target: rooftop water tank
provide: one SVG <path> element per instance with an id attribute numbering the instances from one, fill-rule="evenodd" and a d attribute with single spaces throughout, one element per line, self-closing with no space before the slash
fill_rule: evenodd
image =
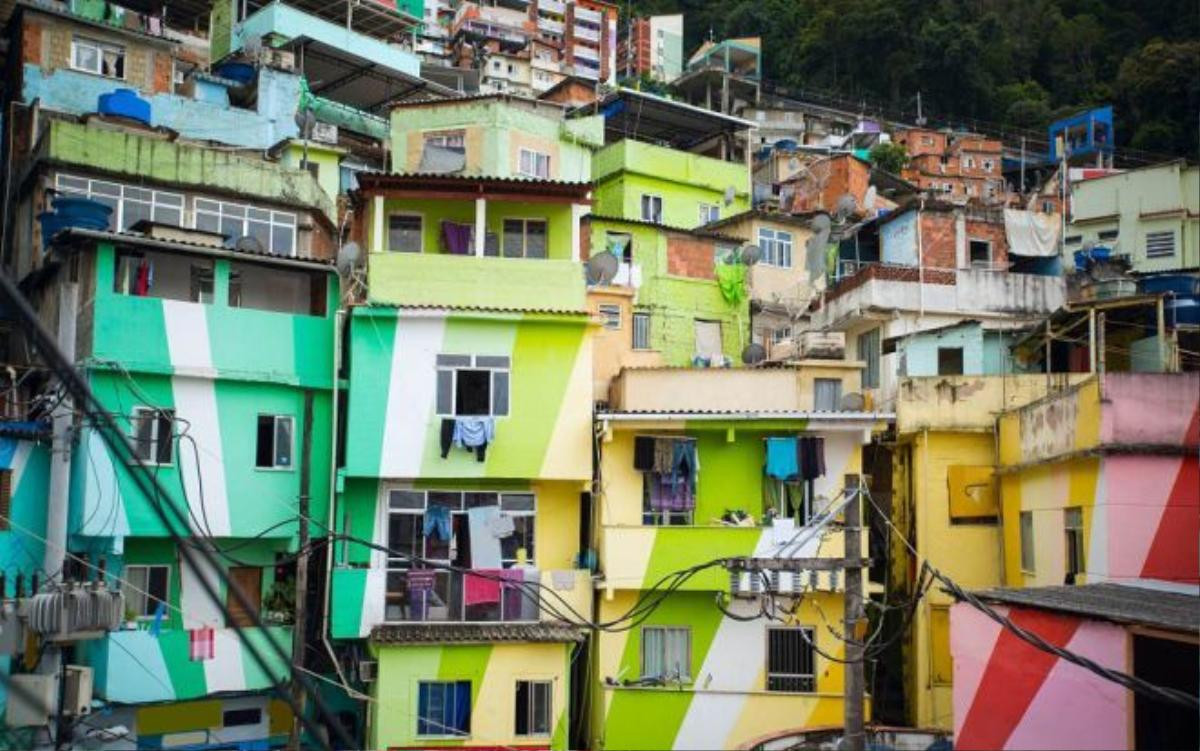
<path id="1" fill-rule="evenodd" d="M 126 88 L 121 88 L 109 93 L 100 95 L 98 101 L 98 111 L 104 115 L 124 117 L 150 125 L 151 121 L 151 108 L 149 102 L 141 98 L 135 90 Z"/>

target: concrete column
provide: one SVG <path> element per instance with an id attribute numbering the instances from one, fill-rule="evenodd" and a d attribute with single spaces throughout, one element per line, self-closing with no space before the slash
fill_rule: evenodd
<path id="1" fill-rule="evenodd" d="M 53 579 L 61 580 L 66 551 L 73 413 L 73 401 L 67 395 L 52 415 L 52 442 L 47 503 L 46 539 L 42 566 L 47 584 Z M 78 284 L 74 282 L 62 282 L 59 286 L 60 294 L 57 327 L 57 345 L 68 362 L 75 363 L 76 326 L 78 311 Z"/>
<path id="2" fill-rule="evenodd" d="M 475 200 L 474 252 L 474 255 L 478 257 L 484 256 L 486 241 L 486 198 L 480 197 Z"/>
<path id="3" fill-rule="evenodd" d="M 384 236 L 384 199 L 382 195 L 375 195 L 372 201 L 372 235 L 370 248 L 371 252 L 383 252 L 386 248 Z"/>
<path id="4" fill-rule="evenodd" d="M 970 267 L 970 259 L 967 251 L 968 243 L 965 220 L 965 213 L 961 210 L 955 211 L 955 238 L 956 264 L 957 268 L 964 269 Z"/>

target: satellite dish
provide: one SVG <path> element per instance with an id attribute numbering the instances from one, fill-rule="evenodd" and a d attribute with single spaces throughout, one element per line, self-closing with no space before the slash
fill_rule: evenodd
<path id="1" fill-rule="evenodd" d="M 245 55 L 254 59 L 258 58 L 263 48 L 263 41 L 261 36 L 257 35 L 249 35 L 243 39 L 242 45 L 242 49 Z"/>
<path id="2" fill-rule="evenodd" d="M 832 223 L 829 216 L 825 214 L 816 214 L 810 221 L 809 227 L 814 234 L 829 233 L 832 227 Z"/>
<path id="3" fill-rule="evenodd" d="M 724 194 L 724 203 L 727 207 L 732 204 L 736 196 L 736 187 L 731 185 L 726 188 Z"/>
<path id="4" fill-rule="evenodd" d="M 610 251 L 603 251 L 591 257 L 586 264 L 586 280 L 589 285 L 607 285 L 612 282 L 619 270 L 620 263 L 616 256 Z"/>
<path id="5" fill-rule="evenodd" d="M 339 249 L 336 260 L 336 266 L 339 272 L 343 275 L 348 275 L 357 265 L 361 256 L 361 248 L 356 242 L 348 242 Z"/>
<path id="6" fill-rule="evenodd" d="M 844 394 L 840 401 L 840 407 L 841 411 L 854 412 L 859 412 L 865 410 L 865 399 L 862 394 L 854 392 Z"/>
<path id="7" fill-rule="evenodd" d="M 253 253 L 265 253 L 263 245 L 259 239 L 254 236 L 244 235 L 237 238 L 234 244 L 234 248 L 239 251 Z"/>
<path id="8" fill-rule="evenodd" d="M 857 203 L 853 195 L 846 193 L 837 200 L 834 211 L 835 218 L 838 223 L 843 223 L 852 216 L 857 209 Z"/>
<path id="9" fill-rule="evenodd" d="M 740 259 L 743 264 L 747 266 L 751 266 L 757 263 L 761 257 L 761 248 L 757 245 L 748 243 L 742 246 L 740 250 Z"/>
<path id="10" fill-rule="evenodd" d="M 877 188 L 873 185 L 869 186 L 864 196 L 862 209 L 865 211 L 869 211 L 874 208 L 877 196 Z"/>
<path id="11" fill-rule="evenodd" d="M 311 109 L 306 108 L 296 112 L 294 119 L 299 129 L 301 137 L 306 139 L 310 137 L 316 125 L 316 119 Z"/>
<path id="12" fill-rule="evenodd" d="M 749 365 L 754 365 L 763 362 L 766 358 L 766 350 L 761 344 L 755 343 L 751 343 L 743 349 L 741 356 L 743 363 Z"/>

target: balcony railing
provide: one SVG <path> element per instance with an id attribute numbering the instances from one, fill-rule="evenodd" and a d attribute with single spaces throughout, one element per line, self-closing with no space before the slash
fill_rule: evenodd
<path id="1" fill-rule="evenodd" d="M 535 622 L 540 620 L 540 590 L 537 582 L 525 580 L 523 570 L 507 569 L 502 576 L 484 573 L 475 575 L 445 570 L 430 570 L 427 575 L 433 578 L 432 588 L 414 589 L 411 585 L 413 579 L 408 570 L 388 570 L 386 604 L 384 616 L 386 622 Z M 503 581 L 496 581 L 498 576 L 508 577 Z"/>
<path id="2" fill-rule="evenodd" d="M 586 8 L 576 4 L 575 7 L 575 18 L 598 26 L 602 24 L 603 20 L 602 14 L 598 11 Z"/>
<path id="3" fill-rule="evenodd" d="M 576 39 L 599 43 L 601 36 L 600 30 L 591 27 L 576 23 L 573 32 Z"/>
<path id="4" fill-rule="evenodd" d="M 560 0 L 538 0 L 538 10 L 544 12 L 560 15 L 565 15 L 566 9 L 565 3 Z"/>
<path id="5" fill-rule="evenodd" d="M 539 17 L 538 22 L 538 28 L 545 32 L 560 35 L 564 33 L 565 25 L 563 22 L 550 19 L 543 17 Z"/>
<path id="6" fill-rule="evenodd" d="M 577 60 L 586 61 L 595 61 L 598 65 L 599 59 L 599 55 L 598 51 L 590 47 L 579 45 L 574 47 L 574 53 Z"/>

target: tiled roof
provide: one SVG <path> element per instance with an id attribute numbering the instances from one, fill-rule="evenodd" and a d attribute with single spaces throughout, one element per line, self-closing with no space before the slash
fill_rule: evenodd
<path id="1" fill-rule="evenodd" d="M 581 642 L 586 638 L 580 628 L 563 623 L 546 622 L 542 623 L 414 623 L 379 625 L 372 630 L 370 638 L 373 643 L 391 645 L 416 644 L 478 643 L 508 642 L 561 643 Z"/>
<path id="2" fill-rule="evenodd" d="M 673 226 L 644 220 L 596 214 L 585 214 L 584 219 L 595 221 L 614 222 L 650 227 L 667 231 L 714 239 L 731 243 L 740 244 L 745 242 L 743 239 L 715 232 L 701 228 L 690 228 Z"/>
<path id="3" fill-rule="evenodd" d="M 436 304 L 410 304 L 370 301 L 367 305 L 357 306 L 361 308 L 382 308 L 406 310 L 447 311 L 457 311 L 512 314 L 548 314 L 570 316 L 588 317 L 592 314 L 583 308 L 542 308 L 528 307 L 524 308 L 474 305 Z"/>
<path id="4" fill-rule="evenodd" d="M 1200 632 L 1200 590 L 1193 589 L 1190 593 L 1152 586 L 1100 583 L 1077 586 L 1051 586 L 1020 588 L 996 588 L 974 593 L 982 600 L 1049 610 L 1116 622 L 1150 626 L 1193 633 Z"/>
<path id="5" fill-rule="evenodd" d="M 283 256 L 265 251 L 255 251 L 226 247 L 219 247 L 209 244 L 178 240 L 159 239 L 133 232 L 114 232 L 70 227 L 59 231 L 53 238 L 56 243 L 63 238 L 75 238 L 97 240 L 103 240 L 148 246 L 156 246 L 165 248 L 180 247 L 191 249 L 210 254 L 222 255 L 229 254 L 241 255 L 297 265 L 309 265 L 319 267 L 323 270 L 332 270 L 334 260 Z"/>
<path id="6" fill-rule="evenodd" d="M 365 171 L 356 173 L 356 178 L 361 188 L 366 183 L 384 185 L 388 183 L 409 182 L 418 180 L 441 181 L 466 184 L 473 183 L 485 183 L 493 185 L 526 187 L 573 188 L 590 190 L 592 183 L 583 181 L 568 181 L 516 176 L 510 177 L 449 173 L 413 172 L 398 173 Z"/>

